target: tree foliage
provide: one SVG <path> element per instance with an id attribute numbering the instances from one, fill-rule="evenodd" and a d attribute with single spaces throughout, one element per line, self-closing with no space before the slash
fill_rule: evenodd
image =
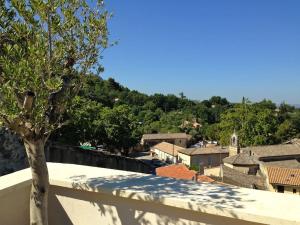
<path id="1" fill-rule="evenodd" d="M 229 144 L 230 137 L 234 129 L 236 130 L 239 135 L 241 147 L 242 146 L 261 145 L 274 144 L 277 142 L 276 137 L 276 132 L 278 128 L 278 119 L 274 108 L 272 103 L 264 101 L 262 102 L 253 104 L 247 100 L 241 103 L 236 105 L 231 109 L 222 114 L 221 118 L 221 122 L 219 124 L 219 136 L 221 144 L 225 145 Z"/>
<path id="2" fill-rule="evenodd" d="M 134 90 L 132 91 L 118 83 L 113 79 L 104 80 L 94 75 L 89 75 L 80 94 L 80 98 L 85 99 L 87 106 L 83 101 L 80 111 L 89 110 L 90 117 L 87 121 L 94 121 L 95 110 L 89 109 L 90 99 L 100 113 L 105 107 L 105 114 L 115 115 L 114 121 L 110 116 L 105 123 L 99 122 L 104 120 L 103 116 L 98 118 L 97 126 L 92 122 L 92 129 L 101 130 L 102 134 L 95 131 L 89 132 L 93 137 L 86 138 L 90 135 L 85 135 L 85 140 L 96 144 L 103 144 L 113 149 L 121 149 L 133 147 L 137 144 L 144 133 L 175 132 L 185 132 L 191 134 L 195 141 L 204 139 L 209 140 L 216 140 L 225 145 L 229 144 L 229 139 L 235 128 L 239 134 L 242 145 L 259 145 L 279 143 L 297 136 L 300 132 L 299 120 L 300 122 L 299 112 L 293 107 L 283 103 L 278 107 L 271 100 L 265 100 L 256 103 L 252 103 L 244 98 L 241 103 L 235 104 L 229 102 L 224 98 L 218 96 L 214 96 L 208 100 L 200 102 L 190 100 L 181 96 L 157 94 L 151 95 L 146 95 Z M 83 143 L 83 135 L 81 131 L 87 126 L 86 130 L 89 130 L 89 126 L 86 121 L 84 120 L 83 127 L 70 128 L 70 132 L 75 129 L 77 133 L 81 133 L 81 137 L 75 138 L 73 144 L 78 144 L 79 139 Z M 123 117 L 115 114 L 117 107 L 127 107 L 123 113 L 127 118 L 125 123 Z M 78 116 L 74 121 L 80 121 L 82 116 Z M 118 124 L 127 125 L 126 129 Z M 63 130 L 64 136 L 68 133 Z M 76 115 L 77 108 L 73 114 Z M 129 140 L 124 142 L 125 139 Z"/>
<path id="3" fill-rule="evenodd" d="M 84 75 L 90 70 L 98 66 L 98 59 L 101 49 L 108 47 L 107 38 L 108 34 L 106 22 L 109 15 L 104 9 L 100 0 L 98 6 L 92 10 L 84 0 L 72 1 L 53 0 L 48 2 L 36 0 L 27 1 L 11 0 L 9 1 L 1 1 L 0 6 L 0 82 L 1 86 L 0 93 L 0 116 L 3 123 L 24 137 L 33 134 L 40 137 L 47 136 L 55 129 L 61 126 L 63 113 L 68 106 L 69 101 L 78 91 Z"/>

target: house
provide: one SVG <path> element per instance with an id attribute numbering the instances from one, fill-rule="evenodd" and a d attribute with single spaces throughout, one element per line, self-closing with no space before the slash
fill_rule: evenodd
<path id="1" fill-rule="evenodd" d="M 190 142 L 191 137 L 192 136 L 185 133 L 158 133 L 156 134 L 145 134 L 142 136 L 141 143 L 144 147 L 146 149 L 148 149 L 153 146 L 161 142 L 166 142 L 182 147 L 186 148 L 188 145 L 189 140 Z"/>
<path id="2" fill-rule="evenodd" d="M 223 159 L 224 165 L 228 167 L 236 170 L 243 173 L 248 174 L 256 175 L 257 171 L 259 168 L 259 162 L 254 156 L 250 156 L 246 153 L 241 153 L 236 155 L 228 157 L 227 157 Z"/>
<path id="3" fill-rule="evenodd" d="M 178 151 L 183 149 L 185 149 L 181 147 L 176 145 L 165 142 L 162 142 L 158 144 L 152 147 L 151 147 L 150 151 L 152 156 L 155 157 L 160 158 L 158 159 L 163 160 L 170 163 L 177 163 L 177 161 Z"/>
<path id="4" fill-rule="evenodd" d="M 224 165 L 221 166 L 221 175 L 222 179 L 228 183 L 244 187 L 250 187 L 262 189 L 273 189 L 268 187 L 269 185 L 266 179 L 267 173 L 265 168 L 270 167 L 286 168 L 295 169 L 300 169 L 300 147 L 299 143 L 295 142 L 290 142 L 283 144 L 276 145 L 258 146 L 254 146 L 243 148 L 239 148 L 238 136 L 234 133 L 231 138 L 229 149 L 229 157 L 223 159 Z"/>
<path id="5" fill-rule="evenodd" d="M 268 183 L 268 187 L 270 191 L 273 191 L 281 193 L 297 194 L 298 196 L 300 193 L 300 169 L 298 168 L 294 168 L 270 167 L 266 167 L 266 175 Z"/>
<path id="6" fill-rule="evenodd" d="M 225 166 L 235 169 L 244 173 L 252 173 L 259 170 L 259 165 L 262 164 L 266 166 L 288 167 L 291 168 L 300 168 L 300 145 L 297 141 L 289 142 L 282 144 L 274 145 L 258 146 L 254 146 L 243 148 L 239 148 L 238 136 L 234 133 L 231 138 L 229 149 L 229 156 L 223 160 Z"/>
<path id="7" fill-rule="evenodd" d="M 210 183 L 214 182 L 214 180 L 207 176 L 203 175 L 199 175 L 196 171 L 192 170 L 189 170 L 184 164 L 176 164 L 168 166 L 162 167 L 160 167 L 156 169 L 156 175 L 158 176 L 174 178 L 178 179 L 191 180 L 199 182 L 205 182 Z"/>
<path id="8" fill-rule="evenodd" d="M 240 153 L 233 155 L 228 157 L 223 160 L 225 166 L 241 171 L 241 172 L 255 174 L 254 171 L 259 171 L 259 165 L 263 164 L 266 166 L 287 167 L 290 168 L 300 168 L 300 145 L 292 143 L 288 144 L 271 145 L 263 146 L 256 146 L 244 148 L 240 149 Z"/>
<path id="9" fill-rule="evenodd" d="M 222 160 L 227 157 L 228 157 L 229 153 L 228 150 L 217 146 L 218 147 L 202 148 L 192 148 L 182 149 L 178 151 L 178 161 L 190 167 L 193 166 L 201 166 L 204 168 L 208 168 L 218 166 L 222 164 Z"/>

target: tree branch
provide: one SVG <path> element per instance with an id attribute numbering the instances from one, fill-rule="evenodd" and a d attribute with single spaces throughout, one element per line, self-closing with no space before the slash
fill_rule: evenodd
<path id="1" fill-rule="evenodd" d="M 0 119 L 1 117 L 6 126 L 10 126 L 10 122 L 6 115 L 0 113 Z"/>
<path id="2" fill-rule="evenodd" d="M 71 51 L 64 64 L 64 68 L 68 71 L 66 75 L 62 76 L 63 83 L 61 89 L 55 92 L 51 93 L 48 99 L 48 108 L 45 113 L 49 124 L 53 124 L 60 121 L 58 121 L 64 110 L 63 105 L 62 103 L 68 98 L 68 94 L 67 94 L 70 90 L 72 86 L 71 83 L 73 75 L 72 76 L 71 70 L 75 63 L 75 60 L 73 56 L 72 58 L 72 51 Z"/>
<path id="3" fill-rule="evenodd" d="M 24 109 L 26 113 L 30 113 L 32 111 L 34 104 L 35 96 L 34 92 L 30 91 L 27 91 L 25 94 L 25 96 L 23 104 L 23 109 Z"/>

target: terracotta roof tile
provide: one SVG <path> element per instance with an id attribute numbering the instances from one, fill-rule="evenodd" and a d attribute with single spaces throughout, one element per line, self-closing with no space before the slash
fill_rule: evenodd
<path id="1" fill-rule="evenodd" d="M 207 176 L 203 175 L 198 175 L 197 180 L 199 182 L 204 182 L 211 183 L 216 181 L 211 178 Z"/>
<path id="2" fill-rule="evenodd" d="M 268 176 L 269 178 L 269 182 L 272 184 L 280 184 L 285 185 L 300 186 L 300 169 L 285 168 L 275 167 L 267 167 Z"/>
<path id="3" fill-rule="evenodd" d="M 156 169 L 156 173 L 158 176 L 174 178 L 178 179 L 191 180 L 195 179 L 197 172 L 193 170 L 189 170 L 184 164 L 176 164 L 172 165 L 163 167 L 160 167 Z M 208 183 L 214 182 L 214 180 L 204 175 L 198 175 L 197 181 L 200 182 L 210 182 Z"/>

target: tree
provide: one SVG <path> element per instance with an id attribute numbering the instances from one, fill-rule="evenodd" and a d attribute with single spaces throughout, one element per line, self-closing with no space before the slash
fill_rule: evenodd
<path id="1" fill-rule="evenodd" d="M 133 137 L 134 132 L 133 131 L 138 122 L 133 120 L 133 116 L 130 111 L 130 108 L 126 105 L 121 105 L 115 107 L 111 109 L 107 107 L 103 109 L 101 113 L 103 126 L 105 130 L 106 134 L 106 138 L 105 142 L 111 149 L 116 148 L 123 151 L 127 156 L 128 149 L 136 144 L 138 140 Z"/>
<path id="2" fill-rule="evenodd" d="M 208 125 L 204 126 L 203 131 L 204 129 L 204 135 L 205 139 L 215 141 L 215 140 L 219 140 L 219 133 L 218 124 L 215 123 L 215 124 Z"/>
<path id="3" fill-rule="evenodd" d="M 71 100 L 76 94 L 80 88 L 84 75 L 93 69 L 101 72 L 102 68 L 99 64 L 99 56 L 102 50 L 108 46 L 107 20 L 109 16 L 105 9 L 102 1 L 98 1 L 93 8 L 89 8 L 88 1 L 82 0 L 75 1 L 59 0 L 44 1 L 40 0 L 8 0 L 0 2 L 0 117 L 3 124 L 7 127 L 21 136 L 23 140 L 32 174 L 32 185 L 30 201 L 30 224 L 41 225 L 48 225 L 47 207 L 48 203 L 49 177 L 44 152 L 44 145 L 52 132 L 63 125 L 64 113 L 68 108 Z"/>
<path id="4" fill-rule="evenodd" d="M 182 99 L 186 99 L 186 95 L 185 97 L 184 92 L 180 92 L 179 95 L 180 98 Z"/>
<path id="5" fill-rule="evenodd" d="M 103 126 L 103 122 L 101 116 L 101 111 L 103 110 L 103 106 L 99 103 L 95 101 L 78 96 L 73 99 L 72 105 L 70 109 L 67 114 L 68 119 L 69 123 L 65 126 L 51 135 L 51 140 L 57 141 L 57 142 L 75 145 L 79 145 L 81 143 L 88 142 L 95 146 L 104 142 L 105 138 L 105 131 Z"/>
<path id="6" fill-rule="evenodd" d="M 236 105 L 221 115 L 221 121 L 218 126 L 219 126 L 219 131 L 220 141 L 222 145 L 228 145 L 230 137 L 234 129 L 236 129 L 239 135 L 240 140 L 240 144 L 243 146 L 260 145 L 273 144 L 276 142 L 275 137 L 276 130 L 278 125 L 276 116 L 274 111 L 269 108 L 269 106 L 259 106 L 259 107 L 255 104 L 251 104 L 248 100 L 244 99 L 242 103 Z"/>
<path id="7" fill-rule="evenodd" d="M 294 138 L 299 138 L 300 136 L 300 111 L 296 111 L 292 113 L 290 106 L 286 105 L 285 104 L 284 108 L 289 108 L 289 111 L 290 115 L 288 115 L 286 120 L 284 120 L 284 122 L 280 124 L 276 133 L 277 138 L 282 142 L 282 141 L 286 141 L 291 139 Z M 280 115 L 284 115 L 285 114 L 284 112 Z M 282 119 L 282 117 L 279 117 L 279 119 Z"/>
<path id="8" fill-rule="evenodd" d="M 270 100 L 265 99 L 257 103 L 254 103 L 253 105 L 258 108 L 265 109 L 276 110 L 277 107 L 275 103 L 274 103 Z"/>
<path id="9" fill-rule="evenodd" d="M 278 109 L 278 115 L 279 121 L 283 123 L 285 120 L 290 119 L 291 115 L 295 110 L 295 107 L 292 106 L 287 104 L 284 102 L 282 103 L 281 103 Z"/>
<path id="10" fill-rule="evenodd" d="M 229 105 L 229 103 L 227 99 L 225 98 L 223 98 L 219 96 L 212 96 L 209 101 L 210 103 L 210 105 L 223 105 L 221 106 Z"/>

